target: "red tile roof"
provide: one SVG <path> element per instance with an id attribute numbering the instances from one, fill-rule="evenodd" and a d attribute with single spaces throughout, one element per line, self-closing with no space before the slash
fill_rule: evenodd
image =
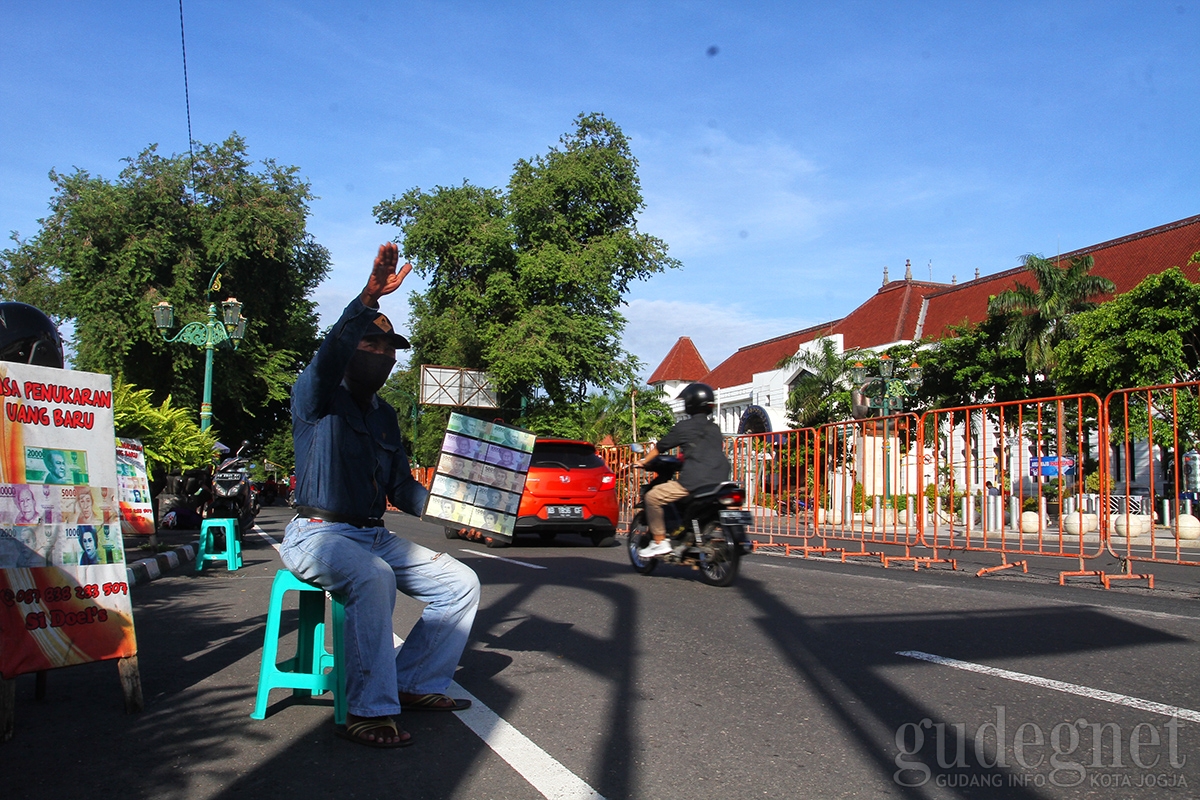
<path id="1" fill-rule="evenodd" d="M 986 318 L 988 299 L 1025 280 L 1026 271 L 1019 267 L 954 286 L 906 280 L 889 282 L 847 317 L 743 347 L 702 378 L 716 389 L 750 383 L 755 373 L 773 370 L 783 358 L 793 355 L 801 344 L 825 335 L 842 334 L 844 348 L 873 347 L 902 340 L 941 338 L 949 327 L 965 322 L 976 323 Z M 1200 215 L 1057 256 L 1055 260 L 1064 264 L 1076 256 L 1091 255 L 1095 261 L 1091 274 L 1105 277 L 1114 282 L 1114 295 L 1129 291 L 1147 276 L 1178 265 L 1192 282 L 1200 283 L 1200 265 L 1186 263 L 1191 255 L 1200 251 Z"/>
<path id="2" fill-rule="evenodd" d="M 903 280 L 889 283 L 837 324 L 835 332 L 843 335 L 843 345 L 845 349 L 867 347 L 914 338 L 920 313 L 922 300 L 926 296 L 946 288 L 945 284 Z"/>
<path id="3" fill-rule="evenodd" d="M 774 370 L 782 359 L 794 355 L 801 344 L 833 333 L 841 320 L 836 320 L 741 348 L 706 375 L 702 380 L 714 388 L 721 388 L 750 383 L 755 373 Z"/>
<path id="4" fill-rule="evenodd" d="M 1177 265 L 1191 281 L 1200 283 L 1200 266 L 1186 263 L 1191 255 L 1200 251 L 1200 215 L 1057 256 L 1055 260 L 1064 265 L 1077 256 L 1091 255 L 1095 261 L 1091 274 L 1107 278 L 1114 282 L 1114 295 L 1127 292 L 1149 275 L 1158 273 Z M 921 337 L 928 339 L 940 338 L 949 326 L 964 322 L 977 323 L 986 318 L 989 296 L 999 294 L 1020 282 L 1027 283 L 1025 269 L 1020 267 L 944 290 L 929 296 Z M 1105 295 L 1099 301 L 1110 299 L 1112 295 Z"/>
<path id="5" fill-rule="evenodd" d="M 690 337 L 680 337 L 648 380 L 649 385 L 669 381 L 699 381 L 708 373 L 709 369 Z"/>

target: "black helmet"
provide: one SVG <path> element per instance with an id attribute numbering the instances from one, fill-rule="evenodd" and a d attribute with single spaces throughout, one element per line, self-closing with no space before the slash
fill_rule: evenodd
<path id="1" fill-rule="evenodd" d="M 714 393 L 711 387 L 706 384 L 697 382 L 690 384 L 678 395 L 683 400 L 685 413 L 691 416 L 702 414 L 708 415 L 712 413 L 715 401 Z"/>
<path id="2" fill-rule="evenodd" d="M 47 315 L 35 307 L 21 302 L 1 302 L 0 307 L 0 360 L 60 368 L 64 368 L 64 360 L 62 340 L 56 327 Z"/>

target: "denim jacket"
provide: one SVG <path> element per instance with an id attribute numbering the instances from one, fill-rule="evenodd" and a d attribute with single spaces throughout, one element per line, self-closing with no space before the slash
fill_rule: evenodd
<path id="1" fill-rule="evenodd" d="M 291 404 L 296 465 L 295 503 L 350 516 L 381 518 L 388 500 L 403 511 L 416 517 L 423 513 L 427 491 L 413 478 L 408 457 L 403 448 L 395 410 L 375 394 L 366 413 L 356 404 L 343 382 L 345 370 L 367 327 L 380 313 L 366 306 L 357 297 L 351 301 L 293 387 Z"/>

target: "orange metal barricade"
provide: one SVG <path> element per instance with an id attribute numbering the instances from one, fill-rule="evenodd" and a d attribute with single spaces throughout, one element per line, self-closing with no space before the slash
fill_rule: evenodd
<path id="1" fill-rule="evenodd" d="M 910 414 L 829 424 L 818 428 L 733 436 L 725 440 L 735 479 L 746 486 L 756 551 L 838 554 L 841 558 L 878 557 L 884 565 L 912 562 L 913 568 L 941 563 L 956 567 L 955 552 L 995 553 L 1001 563 L 978 570 L 978 576 L 1018 567 L 1028 570 L 1028 556 L 1072 559 L 1079 568 L 1060 571 L 1060 584 L 1075 576 L 1096 576 L 1107 589 L 1115 579 L 1143 579 L 1153 589 L 1154 575 L 1132 572 L 1134 562 L 1200 566 L 1200 382 L 1117 390 L 1102 402 L 1094 393 L 930 410 L 918 419 Z M 598 448 L 617 479 L 622 531 L 627 531 L 644 474 L 632 465 L 642 457 L 625 445 Z M 1106 552 L 1122 561 L 1122 573 L 1108 574 L 1088 563 Z"/>
<path id="2" fill-rule="evenodd" d="M 757 549 L 775 549 L 787 554 L 794 548 L 804 548 L 811 534 L 815 492 L 812 470 L 812 457 L 816 430 L 808 428 L 769 433 L 739 435 L 726 438 L 726 451 L 731 463 L 733 479 L 746 487 L 746 506 L 755 519 L 751 533 Z"/>
<path id="3" fill-rule="evenodd" d="M 838 554 L 843 561 L 855 557 L 878 557 L 885 566 L 894 561 L 916 559 L 928 563 L 928 558 L 914 556 L 912 550 L 919 540 L 919 531 L 912 510 L 915 506 L 914 467 L 919 443 L 917 418 L 909 413 L 884 417 L 828 424 L 816 430 L 808 463 L 810 475 L 804 544 L 786 547 L 787 552 Z M 883 545 L 903 547 L 903 554 L 888 553 L 877 548 Z"/>
<path id="4" fill-rule="evenodd" d="M 1073 575 L 1101 575 L 1102 571 L 1085 569 L 1086 561 L 1099 555 L 1105 546 L 1098 519 L 1103 492 L 1088 493 L 1084 479 L 1085 471 L 1103 471 L 1105 459 L 1100 398 L 1083 394 L 927 411 L 921 418 L 921 439 L 927 482 L 921 497 L 921 542 L 936 554 L 958 550 L 998 553 L 1002 564 L 977 571 L 979 576 L 1014 567 L 1028 568 L 1027 561 L 1010 561 L 1010 556 L 1045 556 L 1078 559 L 1079 571 L 1061 571 L 1060 582 Z"/>
<path id="5" fill-rule="evenodd" d="M 616 485 L 619 509 L 619 518 L 617 524 L 617 533 L 627 533 L 631 522 L 633 507 L 638 498 L 641 485 L 645 478 L 645 473 L 635 465 L 644 455 L 631 451 L 631 445 L 603 445 L 597 447 L 597 451 L 616 478 Z"/>
<path id="6" fill-rule="evenodd" d="M 1110 552 L 1121 560 L 1126 572 L 1103 577 L 1106 586 L 1115 578 L 1145 578 L 1152 589 L 1153 574 L 1134 574 L 1130 566 L 1135 562 L 1200 566 L 1200 454 L 1196 450 L 1200 426 L 1200 381 L 1120 390 L 1111 393 L 1104 401 L 1106 427 L 1105 449 L 1110 461 L 1102 476 L 1107 501 L 1102 515 Z"/>

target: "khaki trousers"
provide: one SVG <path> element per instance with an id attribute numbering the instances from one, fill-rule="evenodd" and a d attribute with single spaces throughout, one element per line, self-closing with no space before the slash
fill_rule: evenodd
<path id="1" fill-rule="evenodd" d="M 644 505 L 648 527 L 655 541 L 662 540 L 666 536 L 663 507 L 667 504 L 685 497 L 690 493 L 676 480 L 672 480 L 654 487 L 646 492 Z"/>

